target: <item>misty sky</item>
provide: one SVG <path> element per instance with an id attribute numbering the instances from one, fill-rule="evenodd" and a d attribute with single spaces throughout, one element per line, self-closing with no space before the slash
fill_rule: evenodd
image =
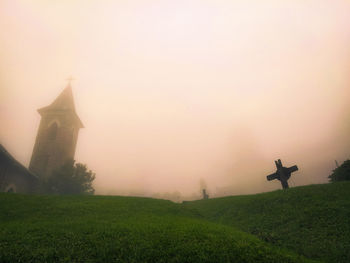
<path id="1" fill-rule="evenodd" d="M 51 103 L 65 87 L 67 78 L 71 75 L 75 78 L 72 84 L 77 111 L 85 126 L 80 132 L 75 159 L 86 164 L 98 175 L 94 185 L 99 194 L 116 194 L 151 195 L 158 192 L 179 192 L 187 196 L 199 194 L 200 184 L 206 184 L 210 196 L 261 192 L 280 188 L 279 182 L 267 182 L 265 176 L 275 170 L 273 160 L 281 158 L 285 165 L 298 164 L 300 170 L 292 178 L 290 186 L 326 182 L 336 159 L 341 162 L 349 158 L 350 146 L 350 1 L 296 0 L 277 1 L 239 0 L 145 0 L 95 1 L 0 0 L 0 141 L 19 161 L 28 167 L 40 119 L 36 110 Z"/>

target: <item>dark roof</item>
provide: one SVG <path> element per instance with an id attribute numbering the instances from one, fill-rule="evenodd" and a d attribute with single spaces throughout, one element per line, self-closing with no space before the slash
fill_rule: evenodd
<path id="1" fill-rule="evenodd" d="M 9 163 L 15 167 L 20 171 L 28 175 L 29 176 L 33 177 L 36 179 L 38 179 L 38 177 L 27 169 L 27 168 L 20 163 L 5 149 L 3 145 L 0 144 L 0 163 L 3 160 Z"/>
<path id="2" fill-rule="evenodd" d="M 73 114 L 80 128 L 84 127 L 81 121 L 76 112 L 74 102 L 72 90 L 72 89 L 69 83 L 67 86 L 57 98 L 48 106 L 39 109 L 38 112 L 41 114 L 48 112 L 52 112 L 63 111 L 69 112 Z"/>

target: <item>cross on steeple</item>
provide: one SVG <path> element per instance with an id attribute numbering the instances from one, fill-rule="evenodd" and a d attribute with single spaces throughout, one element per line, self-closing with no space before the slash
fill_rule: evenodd
<path id="1" fill-rule="evenodd" d="M 67 85 L 70 86 L 71 85 L 71 81 L 72 81 L 75 79 L 71 76 L 66 79 L 68 81 Z"/>

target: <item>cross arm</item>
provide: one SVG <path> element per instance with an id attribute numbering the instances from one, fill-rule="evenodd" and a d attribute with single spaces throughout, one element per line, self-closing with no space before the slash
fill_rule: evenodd
<path id="1" fill-rule="evenodd" d="M 272 173 L 274 174 L 271 174 L 267 176 L 267 180 L 269 181 L 273 180 L 278 179 L 278 174 L 276 173 Z"/>
<path id="2" fill-rule="evenodd" d="M 288 168 L 288 172 L 291 173 L 296 172 L 294 171 L 298 171 L 298 169 L 297 165 L 295 165 L 293 166 Z"/>

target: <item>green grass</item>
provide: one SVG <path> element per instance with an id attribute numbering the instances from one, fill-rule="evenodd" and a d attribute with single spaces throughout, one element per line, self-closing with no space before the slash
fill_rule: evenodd
<path id="1" fill-rule="evenodd" d="M 306 257 L 329 262 L 350 262 L 350 182 L 343 182 L 320 185 L 313 185 L 293 188 L 283 191 L 281 190 L 262 194 L 243 196 L 236 196 L 191 202 L 184 205 L 190 210 L 194 210 L 204 218 L 214 222 L 234 227 L 257 236 L 262 240 L 279 247 L 284 247 Z"/>
<path id="2" fill-rule="evenodd" d="M 230 197 L 191 202 L 184 204 L 176 204 L 169 201 L 146 198 L 103 196 L 41 196 L 0 193 L 0 262 L 312 262 L 310 261 L 348 262 L 350 257 L 350 182 L 324 185 L 316 185 L 255 195 Z"/>

